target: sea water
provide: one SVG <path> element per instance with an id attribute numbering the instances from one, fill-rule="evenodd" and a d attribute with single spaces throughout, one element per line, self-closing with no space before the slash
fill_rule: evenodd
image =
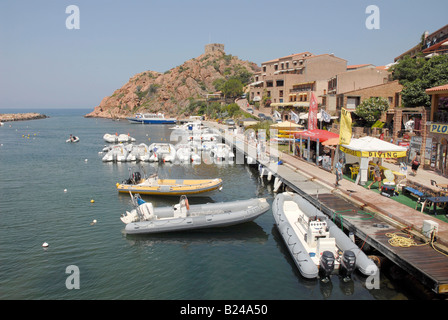
<path id="1" fill-rule="evenodd" d="M 275 225 L 271 209 L 252 222 L 231 227 L 190 232 L 155 235 L 125 235 L 120 215 L 131 208 L 129 195 L 117 193 L 115 184 L 128 178 L 130 171 L 138 171 L 147 175 L 158 173 L 160 177 L 175 178 L 223 178 L 223 189 L 203 197 L 190 198 L 190 203 L 222 202 L 257 197 L 266 197 L 270 205 L 275 197 L 270 183 L 260 178 L 257 169 L 244 164 L 210 163 L 189 164 L 151 163 L 104 163 L 100 153 L 107 143 L 102 139 L 105 133 L 128 134 L 136 139 L 136 143 L 170 142 L 170 125 L 148 125 L 132 124 L 125 120 L 118 121 L 82 117 L 92 110 L 81 109 L 61 110 L 56 109 L 34 110 L 0 110 L 1 113 L 34 111 L 48 115 L 47 119 L 5 123 L 0 129 L 0 299 L 98 299 L 195 300 L 307 300 L 346 299 L 360 300 L 409 299 L 409 295 L 398 288 L 382 275 L 380 289 L 367 289 L 365 276 L 355 271 L 352 281 L 345 282 L 335 274 L 327 284 L 319 280 L 308 281 L 301 277 Z M 177 197 L 153 197 L 145 196 L 145 200 L 153 202 L 155 206 L 170 206 L 178 202 Z M 81 137 L 79 143 L 65 143 L 71 134 Z M 49 247 L 41 247 L 45 241 Z"/>

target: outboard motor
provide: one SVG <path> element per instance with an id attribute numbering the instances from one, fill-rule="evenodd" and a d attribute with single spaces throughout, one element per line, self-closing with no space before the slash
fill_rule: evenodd
<path id="1" fill-rule="evenodd" d="M 333 271 L 335 266 L 335 258 L 333 253 L 329 251 L 324 251 L 322 254 L 320 261 L 320 265 L 319 272 L 323 278 L 328 278 L 329 276 Z"/>
<path id="2" fill-rule="evenodd" d="M 132 179 L 133 179 L 135 184 L 136 184 L 141 180 L 141 176 L 140 172 L 134 172 L 132 175 Z"/>
<path id="3" fill-rule="evenodd" d="M 349 250 L 347 250 L 343 252 L 340 268 L 340 274 L 345 278 L 350 278 L 356 267 L 356 257 L 353 251 Z"/>

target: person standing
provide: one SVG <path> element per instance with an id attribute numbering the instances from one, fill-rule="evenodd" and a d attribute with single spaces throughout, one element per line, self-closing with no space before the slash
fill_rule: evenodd
<path id="1" fill-rule="evenodd" d="M 338 162 L 335 164 L 336 174 L 336 181 L 335 185 L 338 186 L 340 186 L 339 181 L 342 180 L 343 170 L 343 160 L 341 157 Z"/>
<path id="2" fill-rule="evenodd" d="M 420 164 L 420 153 L 418 150 L 412 162 L 411 167 L 414 177 L 417 173 L 418 168 Z"/>
<path id="3" fill-rule="evenodd" d="M 381 171 L 379 167 L 378 161 L 377 161 L 374 168 L 374 179 L 370 185 L 368 187 L 369 191 L 371 187 L 375 182 L 378 182 L 379 186 L 379 189 L 381 189 Z"/>

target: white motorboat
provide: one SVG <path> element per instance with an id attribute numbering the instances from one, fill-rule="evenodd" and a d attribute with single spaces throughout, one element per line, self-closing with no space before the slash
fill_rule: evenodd
<path id="1" fill-rule="evenodd" d="M 213 145 L 212 145 L 210 149 L 210 156 L 215 159 L 220 160 L 229 160 L 233 161 L 233 160 L 235 156 L 230 146 L 226 144 L 222 143 L 218 143 Z"/>
<path id="2" fill-rule="evenodd" d="M 307 278 L 316 278 L 320 274 L 325 280 L 334 270 L 338 270 L 345 278 L 349 278 L 356 267 L 365 275 L 374 275 L 377 271 L 377 267 L 374 262 L 365 255 L 350 238 L 331 221 L 327 216 L 305 199 L 297 194 L 287 192 L 276 195 L 272 205 L 275 222 L 301 274 Z"/>
<path id="3" fill-rule="evenodd" d="M 265 198 L 258 198 L 228 202 L 212 203 L 190 205 L 186 196 L 181 196 L 179 203 L 173 206 L 167 207 L 155 208 L 152 203 L 144 202 L 140 197 L 134 196 L 130 192 L 134 208 L 131 212 L 126 211 L 120 218 L 122 222 L 126 224 L 125 231 L 127 234 L 148 233 L 158 233 L 180 231 L 218 227 L 225 227 L 250 221 L 255 219 L 267 211 L 270 207 Z"/>
<path id="4" fill-rule="evenodd" d="M 178 130 L 187 131 L 189 132 L 202 130 L 206 128 L 207 127 L 203 126 L 201 121 L 191 121 L 186 123 L 169 128 L 173 130 Z"/>
<path id="5" fill-rule="evenodd" d="M 129 117 L 125 118 L 130 122 L 132 123 L 149 124 L 174 124 L 178 121 L 174 118 L 165 118 L 164 114 L 160 113 L 138 113 L 133 116 L 134 117 Z"/>
<path id="6" fill-rule="evenodd" d="M 134 142 L 137 140 L 128 134 L 120 134 L 116 133 L 115 135 L 106 133 L 103 137 L 104 140 L 109 143 L 117 143 Z"/>
<path id="7" fill-rule="evenodd" d="M 176 158 L 176 149 L 173 144 L 165 143 L 154 143 L 149 146 L 150 153 L 151 152 L 152 153 L 149 159 L 149 161 L 154 162 L 174 162 Z"/>
<path id="8" fill-rule="evenodd" d="M 73 136 L 71 135 L 69 139 L 66 140 L 67 143 L 76 143 L 80 141 L 80 138 L 77 136 Z"/>
<path id="9" fill-rule="evenodd" d="M 201 157 L 197 149 L 193 144 L 188 143 L 186 144 L 180 144 L 176 145 L 176 155 L 178 160 L 182 162 L 199 162 L 201 161 Z"/>
<path id="10" fill-rule="evenodd" d="M 126 147 L 122 144 L 118 144 L 111 147 L 109 149 L 102 159 L 103 162 L 126 162 L 127 160 L 128 153 L 129 153 Z"/>
<path id="11" fill-rule="evenodd" d="M 130 148 L 128 150 L 129 152 L 126 161 L 139 161 L 148 162 L 150 158 L 151 154 L 149 148 L 146 144 L 142 143 L 138 145 L 134 145 L 130 144 Z"/>

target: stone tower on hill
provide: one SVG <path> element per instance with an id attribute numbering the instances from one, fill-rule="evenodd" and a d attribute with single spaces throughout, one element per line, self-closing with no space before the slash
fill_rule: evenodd
<path id="1" fill-rule="evenodd" d="M 205 45 L 205 54 L 212 54 L 218 52 L 220 52 L 225 53 L 224 48 L 224 44 L 221 44 L 215 43 L 213 44 L 209 44 Z"/>

